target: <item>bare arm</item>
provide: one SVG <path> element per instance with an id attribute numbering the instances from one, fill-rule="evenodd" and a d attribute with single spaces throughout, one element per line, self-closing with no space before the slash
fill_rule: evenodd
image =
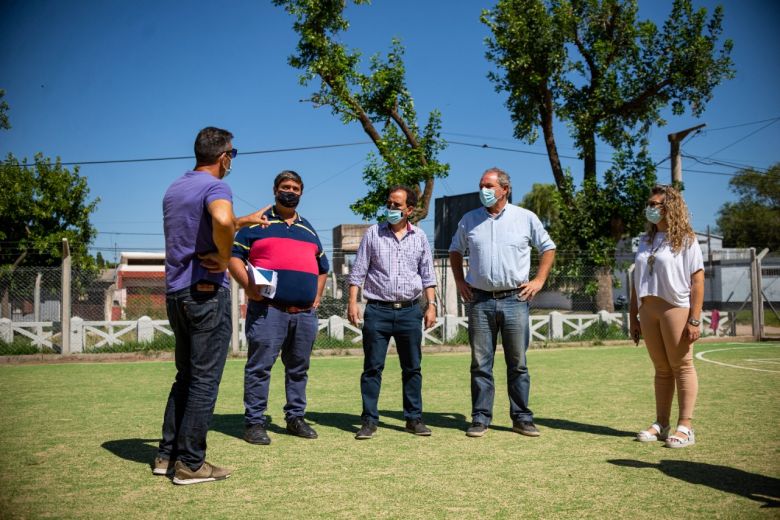
<path id="1" fill-rule="evenodd" d="M 635 287 L 633 284 L 633 277 L 636 273 L 635 269 L 632 273 L 632 277 L 630 290 L 631 298 L 630 296 L 629 315 L 629 329 L 631 337 L 636 345 L 638 345 L 641 335 L 641 329 L 638 317 L 638 299 L 636 293 Z"/>
<path id="2" fill-rule="evenodd" d="M 530 300 L 541 290 L 545 283 L 554 262 L 555 255 L 555 251 L 553 248 L 542 253 L 536 275 L 532 280 L 524 284 L 520 285 L 521 292 L 520 293 L 521 298 Z"/>
<path id="3" fill-rule="evenodd" d="M 326 284 L 328 276 L 327 273 L 318 275 L 317 286 L 317 294 L 312 306 L 315 308 L 319 307 L 321 300 L 322 295 L 324 291 L 324 288 Z"/>
<path id="4" fill-rule="evenodd" d="M 245 291 L 249 299 L 256 300 L 262 300 L 263 298 L 259 293 L 258 288 L 250 283 L 249 277 L 244 263 L 240 258 L 232 257 L 229 261 L 228 266 L 229 272 L 236 281 Z"/>
<path id="5" fill-rule="evenodd" d="M 429 329 L 435 324 L 436 320 L 436 312 L 437 308 L 435 304 L 436 299 L 435 292 L 435 286 L 425 288 L 425 297 L 428 304 L 425 310 L 424 317 L 424 321 L 425 329 Z"/>
<path id="6" fill-rule="evenodd" d="M 359 289 L 358 285 L 350 285 L 348 295 L 348 302 L 347 317 L 351 324 L 357 327 L 362 319 L 361 313 L 357 301 L 357 297 Z"/>
<path id="7" fill-rule="evenodd" d="M 232 208 L 232 204 L 227 199 L 218 199 L 211 202 L 208 206 L 208 211 L 212 219 L 212 226 L 213 230 L 212 237 L 217 250 L 215 252 L 211 252 L 200 255 L 201 263 L 209 272 L 216 273 L 224 272 L 228 265 L 231 255 L 233 239 L 236 229 L 234 223 L 234 218 Z"/>
<path id="8" fill-rule="evenodd" d="M 692 275 L 691 280 L 690 308 L 689 315 L 689 319 L 700 320 L 703 305 L 704 283 L 704 271 L 700 269 Z M 687 325 L 688 337 L 691 342 L 697 340 L 700 336 L 700 326 L 694 326 L 689 323 Z"/>
<path id="9" fill-rule="evenodd" d="M 236 230 L 240 229 L 247 226 L 258 224 L 265 228 L 269 225 L 268 218 L 263 214 L 270 209 L 272 205 L 269 205 L 257 211 L 241 217 L 234 217 L 234 226 Z"/>
<path id="10" fill-rule="evenodd" d="M 450 250 L 449 255 L 450 264 L 454 279 L 462 299 L 467 302 L 472 300 L 472 296 L 471 288 L 468 285 L 465 280 L 463 268 L 463 257 L 461 253 Z"/>

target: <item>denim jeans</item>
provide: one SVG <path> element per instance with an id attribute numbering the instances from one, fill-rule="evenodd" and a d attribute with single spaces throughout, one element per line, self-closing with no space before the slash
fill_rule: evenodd
<path id="1" fill-rule="evenodd" d="M 476 295 L 468 310 L 469 326 L 469 339 L 471 347 L 471 374 L 472 420 L 487 425 L 491 424 L 495 388 L 493 376 L 493 367 L 498 335 L 500 333 L 502 341 L 507 369 L 507 382 L 510 407 L 510 416 L 513 421 L 533 421 L 533 413 L 528 407 L 530 377 L 526 363 L 526 353 L 529 342 L 529 304 L 515 296 L 499 299 L 486 298 Z"/>
<path id="2" fill-rule="evenodd" d="M 161 440 L 158 451 L 158 457 L 172 460 L 179 460 L 193 470 L 198 470 L 205 460 L 207 432 L 213 415 L 231 337 L 230 296 L 229 289 L 209 283 L 195 284 L 189 288 L 167 295 L 166 303 L 169 322 L 175 337 L 175 361 L 177 372 L 169 394 L 164 416 Z M 209 286 L 214 287 L 210 290 L 197 290 Z"/>
<path id="3" fill-rule="evenodd" d="M 390 338 L 394 336 L 402 372 L 403 394 L 403 413 L 406 420 L 420 419 L 422 415 L 422 397 L 421 393 L 422 381 L 421 368 L 422 310 L 418 305 L 400 309 L 389 308 L 369 303 L 365 307 L 363 330 L 364 367 L 361 377 L 361 390 L 363 406 L 361 419 L 375 424 L 379 422 L 378 409 L 378 401 L 387 351 Z"/>
<path id="4" fill-rule="evenodd" d="M 248 354 L 245 369 L 244 389 L 245 425 L 266 424 L 265 412 L 267 408 L 272 367 L 280 353 L 285 369 L 286 404 L 284 410 L 286 420 L 304 416 L 306 405 L 306 388 L 312 348 L 318 331 L 318 319 L 315 309 L 295 314 L 289 314 L 265 303 L 250 301 L 246 321 L 246 335 L 248 343 Z"/>

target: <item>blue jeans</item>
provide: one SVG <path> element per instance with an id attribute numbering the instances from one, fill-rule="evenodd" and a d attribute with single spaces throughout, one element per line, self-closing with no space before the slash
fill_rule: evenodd
<path id="1" fill-rule="evenodd" d="M 246 321 L 246 335 L 248 343 L 248 353 L 245 371 L 244 389 L 245 425 L 266 424 L 265 412 L 267 408 L 272 367 L 280 353 L 285 369 L 286 404 L 284 410 L 286 420 L 304 416 L 306 404 L 306 389 L 311 353 L 318 329 L 318 319 L 315 309 L 295 314 L 290 314 L 262 302 L 250 301 Z"/>
<path id="2" fill-rule="evenodd" d="M 402 372 L 403 394 L 403 413 L 406 420 L 420 419 L 422 415 L 422 400 L 421 391 L 422 383 L 421 366 L 422 310 L 417 304 L 400 310 L 369 303 L 365 307 L 363 330 L 364 367 L 361 377 L 361 390 L 363 406 L 361 420 L 376 424 L 379 420 L 378 411 L 378 403 L 384 366 L 390 338 L 394 336 Z"/>
<path id="3" fill-rule="evenodd" d="M 198 470 L 205 460 L 206 437 L 213 414 L 229 346 L 232 329 L 230 313 L 230 290 L 209 282 L 195 285 L 166 296 L 166 303 L 169 322 L 175 337 L 175 361 L 177 373 L 169 394 L 164 416 L 161 440 L 158 451 L 158 457 L 171 460 L 179 460 L 193 470 Z M 212 290 L 199 290 L 210 286 Z"/>
<path id="4" fill-rule="evenodd" d="M 526 363 L 526 353 L 529 343 L 529 303 L 512 296 L 502 299 L 482 298 L 476 294 L 468 309 L 469 329 L 469 339 L 471 347 L 471 374 L 472 420 L 487 425 L 491 424 L 495 388 L 492 374 L 498 334 L 501 334 L 507 369 L 507 382 L 510 407 L 510 416 L 513 421 L 533 421 L 533 413 L 528 407 L 530 384 L 530 377 Z"/>

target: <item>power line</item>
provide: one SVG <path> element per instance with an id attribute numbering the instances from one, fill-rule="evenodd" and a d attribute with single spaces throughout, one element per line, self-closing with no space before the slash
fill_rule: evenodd
<path id="1" fill-rule="evenodd" d="M 705 158 L 710 158 L 723 151 L 739 143 L 779 121 L 780 121 L 780 117 L 771 120 L 766 124 L 731 143 L 729 145 L 725 146 L 710 154 Z"/>
<path id="2" fill-rule="evenodd" d="M 180 160 L 193 160 L 195 156 L 173 156 L 169 157 L 126 159 L 109 160 L 97 161 L 85 161 L 65 162 L 59 163 L 63 166 L 86 165 L 113 164 L 150 162 Z M 239 152 L 238 155 L 251 155 L 266 154 L 321 149 L 345 147 L 369 144 L 368 141 L 359 142 L 309 146 L 261 150 L 245 152 Z"/>
<path id="3" fill-rule="evenodd" d="M 776 121 L 780 119 L 780 115 L 772 118 L 754 121 L 727 126 L 715 128 L 709 128 L 703 131 L 706 133 L 709 132 L 729 129 L 753 125 L 767 122 L 772 121 Z"/>

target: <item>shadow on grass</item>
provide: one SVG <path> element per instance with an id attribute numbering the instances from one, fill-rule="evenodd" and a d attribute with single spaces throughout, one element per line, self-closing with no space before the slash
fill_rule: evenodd
<path id="1" fill-rule="evenodd" d="M 717 490 L 734 494 L 762 503 L 762 507 L 780 507 L 780 479 L 765 476 L 725 466 L 697 462 L 677 460 L 662 460 L 657 464 L 628 459 L 614 459 L 606 461 L 617 466 L 643 469 L 648 468 L 654 468 L 668 476 L 694 484 L 707 486 Z"/>
<path id="2" fill-rule="evenodd" d="M 155 457 L 157 453 L 157 445 L 161 439 L 152 439 L 131 438 L 127 439 L 121 439 L 106 441 L 100 446 L 120 458 L 133 462 L 146 464 L 151 468 Z"/>
<path id="3" fill-rule="evenodd" d="M 575 422 L 563 419 L 543 418 L 536 418 L 535 416 L 534 421 L 537 425 L 541 425 L 549 428 L 560 429 L 605 436 L 628 437 L 634 437 L 636 433 L 616 429 L 606 426 Z"/>
<path id="4" fill-rule="evenodd" d="M 466 422 L 466 418 L 463 414 L 457 413 L 423 412 L 423 419 L 426 425 L 432 428 L 443 428 L 459 430 L 464 430 L 469 426 Z M 378 415 L 405 422 L 403 412 L 399 410 L 380 410 Z M 404 427 L 395 427 L 395 429 L 404 430 Z"/>

